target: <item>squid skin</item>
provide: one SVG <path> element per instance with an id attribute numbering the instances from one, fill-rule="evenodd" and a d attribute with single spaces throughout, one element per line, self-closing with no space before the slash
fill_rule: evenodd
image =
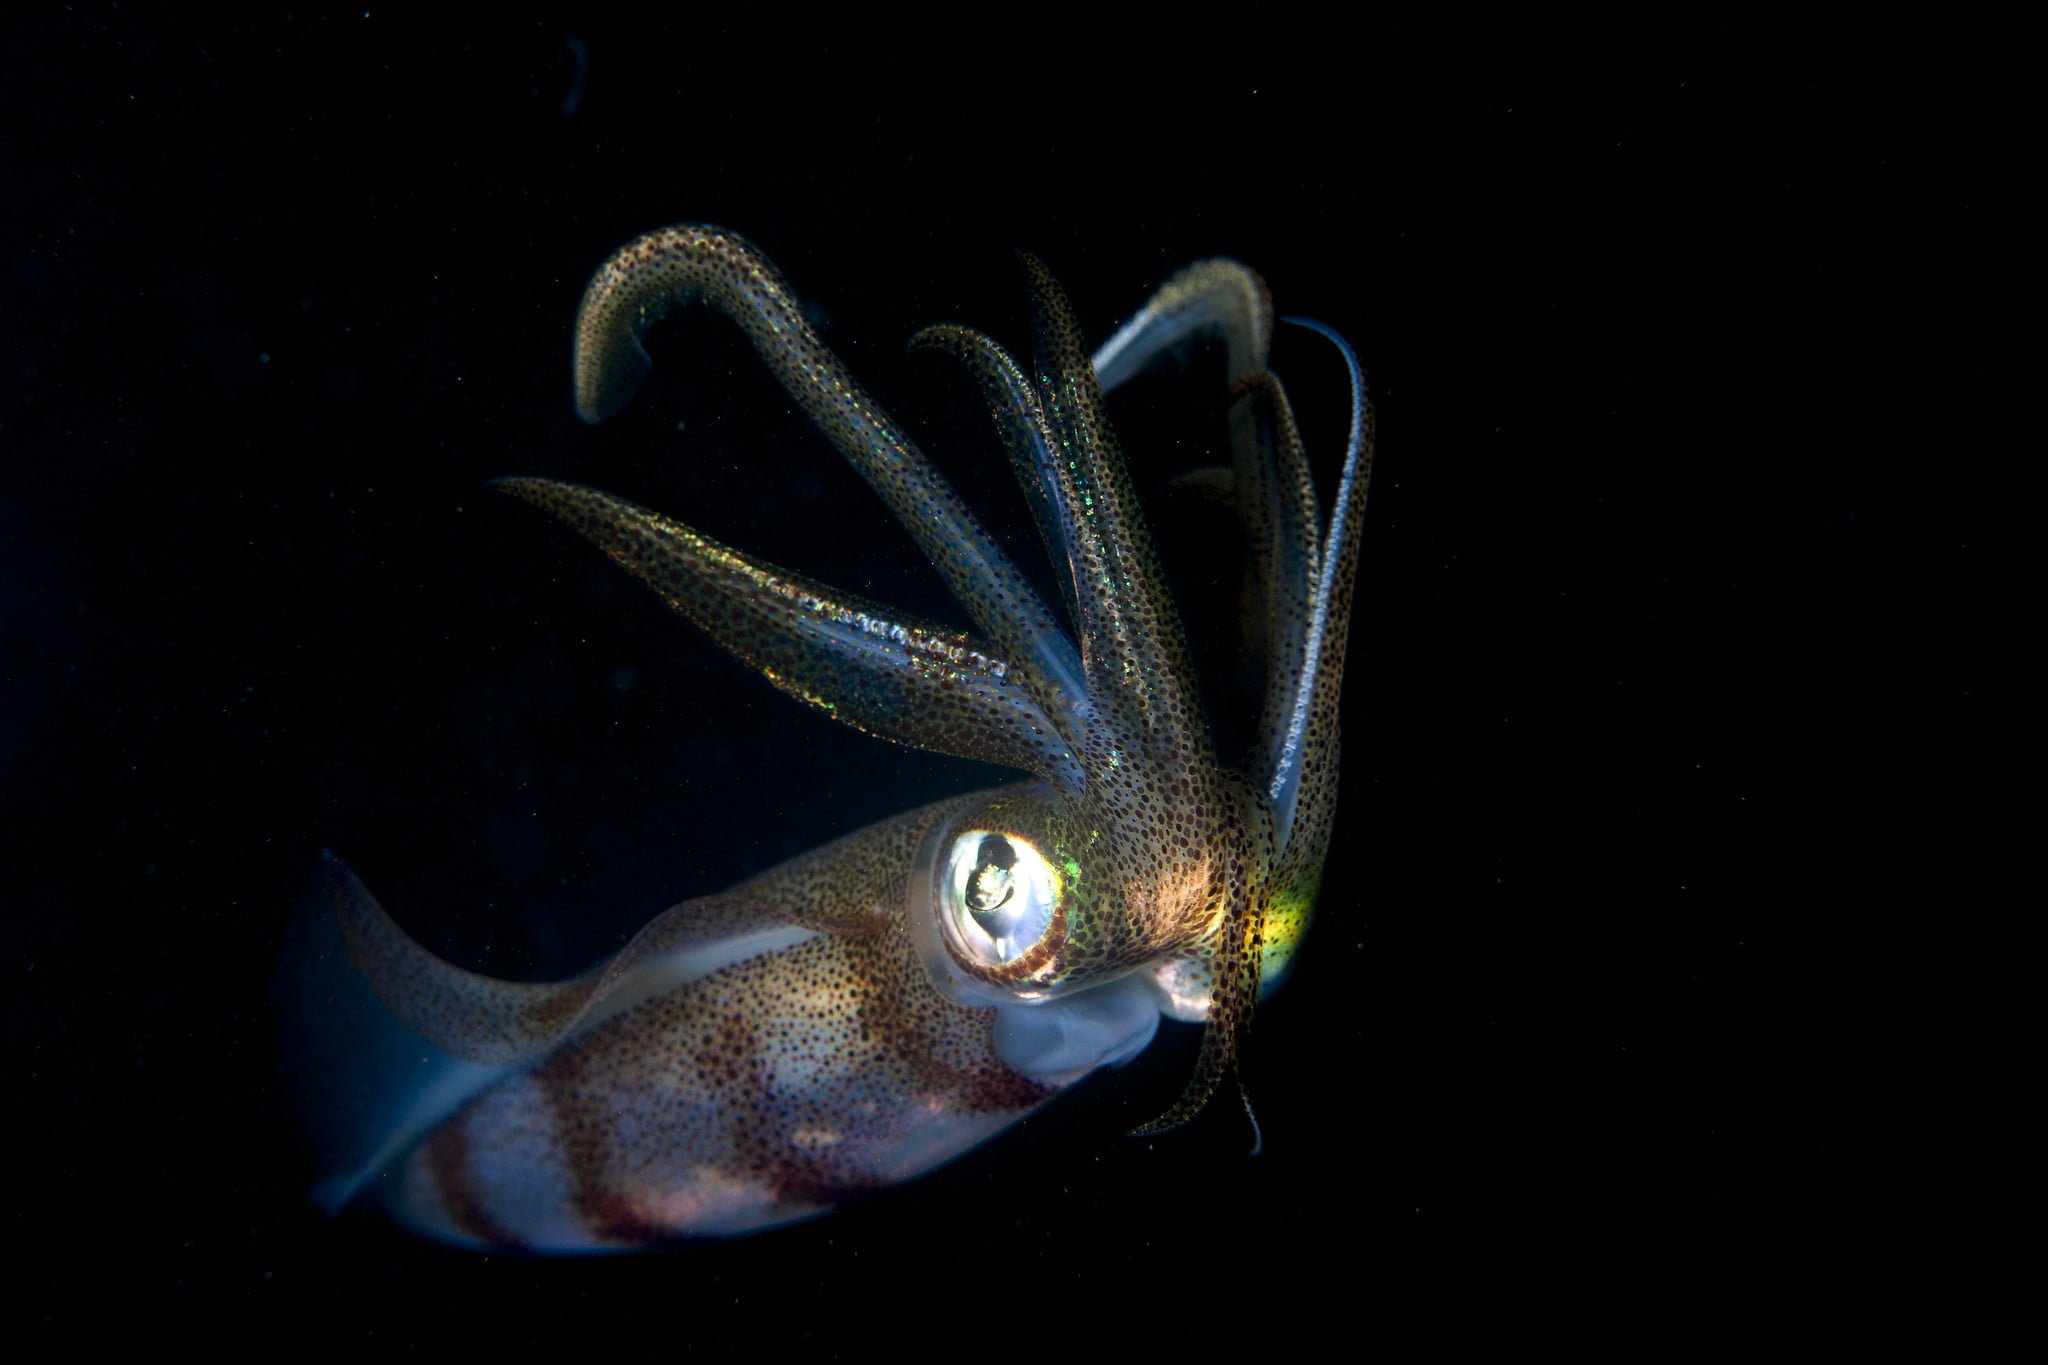
<path id="1" fill-rule="evenodd" d="M 572 527 L 782 691 L 882 739 L 1017 768 L 1027 780 L 899 814 L 728 889 L 664 911 L 611 960 L 563 983 L 500 982 L 439 959 L 410 939 L 339 860 L 325 859 L 285 977 L 302 1040 L 298 1076 L 327 1175 L 315 1195 L 327 1209 L 373 1197 L 416 1231 L 468 1246 L 566 1252 L 617 1250 L 784 1225 L 916 1176 L 985 1140 L 1090 1073 L 1142 1052 L 1164 1016 L 1205 1025 L 1197 1069 L 1180 1101 L 1139 1133 L 1183 1123 L 1230 1083 L 1254 1002 L 1282 977 L 1312 913 L 1334 815 L 1343 656 L 1373 434 L 1357 361 L 1329 329 L 1351 374 L 1354 415 L 1333 517 L 1325 529 L 1286 393 L 1266 365 L 1275 320 L 1263 281 L 1233 260 L 1186 268 L 1092 357 L 1051 272 L 1027 255 L 1035 331 L 1028 364 L 967 327 L 929 327 L 913 344 L 954 357 L 979 387 L 1052 557 L 1060 600 L 1046 604 L 928 460 L 816 337 L 775 268 L 743 238 L 718 227 L 685 224 L 639 237 L 599 267 L 576 321 L 574 388 L 579 413 L 596 422 L 623 408 L 650 367 L 642 336 L 674 307 L 702 302 L 736 321 L 793 399 L 902 521 L 969 615 L 971 631 L 931 625 L 723 545 L 682 523 L 594 490 L 535 477 L 495 485 Z M 1231 765 L 1214 755 L 1185 637 L 1103 406 L 1103 393 L 1202 335 L 1220 338 L 1229 364 L 1231 465 L 1200 477 L 1236 505 L 1248 537 L 1248 631 L 1265 664 L 1256 741 Z"/>

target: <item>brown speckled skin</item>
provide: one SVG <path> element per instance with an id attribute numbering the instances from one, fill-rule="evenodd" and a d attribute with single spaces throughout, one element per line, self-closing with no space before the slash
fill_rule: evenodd
<path id="1" fill-rule="evenodd" d="M 406 1025 L 446 1053 L 515 1068 L 444 1120 L 404 1157 L 389 1194 L 398 1217 L 421 1231 L 466 1244 L 557 1250 L 620 1250 L 688 1234 L 752 1230 L 816 1214 L 854 1193 L 906 1179 L 1001 1129 L 1058 1090 L 1010 1069 L 991 1048 L 992 1010 L 955 1005 L 932 987 L 902 915 L 903 886 L 924 834 L 967 804 L 956 799 L 885 821 L 718 895 L 684 903 L 660 916 L 597 973 L 555 987 L 498 982 L 442 964 L 406 936 L 337 863 L 327 885 L 354 963 Z M 785 925 L 817 932 L 796 945 L 741 960 L 608 1015 L 640 970 L 741 933 Z"/>
<path id="2" fill-rule="evenodd" d="M 1205 262 L 1180 274 L 1092 360 L 1062 291 L 1041 262 L 1024 257 L 1035 306 L 1030 370 L 985 336 L 957 326 L 928 329 L 916 342 L 958 356 L 980 384 L 1054 557 L 1072 638 L 948 485 L 812 332 L 775 269 L 736 233 L 685 224 L 624 246 L 591 280 L 575 331 L 578 411 L 594 422 L 622 407 L 647 370 L 641 334 L 679 303 L 706 302 L 739 322 L 783 386 L 899 516 L 973 618 L 978 635 L 930 626 L 730 549 L 666 517 L 589 489 L 528 477 L 498 485 L 569 524 L 784 690 L 879 737 L 1023 769 L 1038 780 L 930 806 L 878 824 L 720 894 L 676 906 L 593 973 L 553 986 L 498 982 L 442 963 L 410 940 L 337 863 L 328 891 L 355 964 L 400 1022 L 453 1057 L 506 1069 L 401 1154 L 394 1195 L 399 1215 L 424 1231 L 478 1245 L 597 1250 L 783 1223 L 925 1170 L 997 1131 L 1075 1078 L 1025 1076 L 997 1056 L 994 1010 L 958 1000 L 1050 1000 L 1140 971 L 1159 981 L 1163 1010 L 1209 1021 L 1197 1074 L 1179 1105 L 1144 1132 L 1183 1122 L 1232 1074 L 1252 1005 L 1306 925 L 1334 814 L 1337 701 L 1364 480 L 1331 533 L 1335 583 L 1322 561 L 1314 493 L 1284 392 L 1264 364 L 1273 318 L 1262 282 L 1236 262 Z M 1231 488 L 1253 544 L 1252 594 L 1269 663 L 1259 740 L 1243 771 L 1218 763 L 1195 690 L 1188 648 L 1105 414 L 1097 369 L 1112 386 L 1188 334 L 1220 332 L 1233 366 Z M 913 924 L 935 850 L 966 830 L 996 830 L 1039 849 L 1057 873 L 1058 898 L 1042 937 L 1008 961 L 982 962 L 938 932 L 954 983 L 942 991 Z M 1301 801 L 1291 815 L 1272 777 L 1284 754 L 1300 765 Z"/>

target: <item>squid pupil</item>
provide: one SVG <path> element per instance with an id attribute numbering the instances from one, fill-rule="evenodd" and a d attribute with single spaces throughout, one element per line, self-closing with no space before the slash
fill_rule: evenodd
<path id="1" fill-rule="evenodd" d="M 1016 892 L 1013 869 L 1017 855 L 1008 840 L 997 835 L 982 839 L 977 856 L 977 864 L 969 880 L 965 897 L 967 907 L 984 929 L 999 937 L 1015 915 L 1003 912 Z"/>

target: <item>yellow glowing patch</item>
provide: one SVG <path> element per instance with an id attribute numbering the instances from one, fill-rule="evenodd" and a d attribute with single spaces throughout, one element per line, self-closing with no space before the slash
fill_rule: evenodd
<path id="1" fill-rule="evenodd" d="M 1315 897 L 1311 894 L 1289 893 L 1277 896 L 1265 906 L 1261 921 L 1261 946 L 1260 981 L 1262 989 L 1273 987 L 1285 973 L 1313 915 Z"/>

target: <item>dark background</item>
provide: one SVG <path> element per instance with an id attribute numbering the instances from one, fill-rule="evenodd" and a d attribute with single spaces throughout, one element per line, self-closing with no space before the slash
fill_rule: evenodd
<path id="1" fill-rule="evenodd" d="M 54 1332 L 133 1327 L 158 1342 L 652 1346 L 1057 1350 L 1099 1312 L 1178 1352 L 1221 1327 L 1350 1320 L 1359 1345 L 1435 1289 L 1447 1332 L 1492 1322 L 1518 1290 L 1602 1313 L 1657 1287 L 1680 1296 L 1670 1335 L 1888 1263 L 1892 1235 L 1944 1199 L 1898 1157 L 1923 1056 L 1915 980 L 1886 969 L 1919 855 L 1954 853 L 1949 894 L 1966 896 L 1979 828 L 1966 773 L 1986 738 L 1992 544 L 1978 523 L 2007 442 L 1987 414 L 2020 365 L 1981 341 L 2041 318 L 1995 144 L 2028 122 L 1994 72 L 1942 75 L 1944 44 L 1741 29 L 1497 34 L 1380 20 L 1354 35 L 1219 28 L 1170 43 L 987 11 L 883 49 L 779 19 L 759 29 L 524 16 L 428 25 L 380 10 L 181 24 L 86 5 L 7 36 L 0 339 L 0 742 L 10 1244 L 36 1258 L 9 1283 L 10 1320 Z M 1187 1031 L 934 1176 L 802 1228 L 622 1261 L 476 1257 L 305 1206 L 268 1013 L 279 933 L 322 848 L 334 848 L 427 944 L 475 968 L 537 978 L 581 968 L 658 911 L 907 806 L 1003 777 L 842 732 L 756 681 L 566 533 L 482 487 L 490 476 L 539 472 L 608 487 L 829 582 L 957 620 L 904 536 L 768 381 L 735 329 L 701 313 L 664 328 L 650 389 L 602 429 L 570 410 L 568 325 L 587 273 L 632 234 L 691 219 L 740 229 L 777 261 L 854 369 L 1028 556 L 1020 507 L 964 378 L 901 344 L 918 325 L 958 319 L 1024 344 L 1017 246 L 1046 257 L 1101 337 L 1178 264 L 1224 251 L 1357 345 L 1379 405 L 1381 438 L 1352 638 L 1344 801 L 1315 934 L 1258 1023 L 1250 1066 L 1266 1151 L 1227 1107 L 1156 1141 L 1118 1136 L 1174 1094 L 1193 1052 Z M 1137 385 L 1113 409 L 1145 489 L 1219 450 L 1218 399 L 1200 375 Z M 1157 500 L 1210 660 L 1229 658 L 1216 523 Z M 1327 482 L 1341 448 L 1342 373 L 1324 349 L 1291 335 L 1276 350 Z"/>

